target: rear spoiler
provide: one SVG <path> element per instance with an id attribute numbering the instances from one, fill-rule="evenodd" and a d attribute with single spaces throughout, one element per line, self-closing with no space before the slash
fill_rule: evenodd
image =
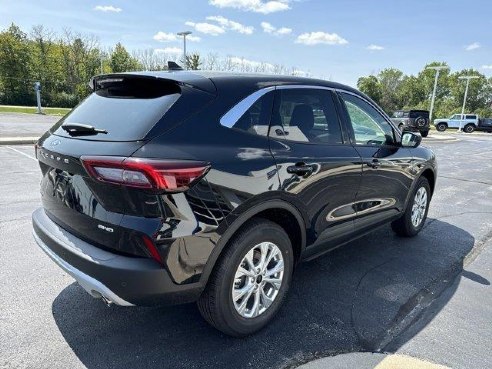
<path id="1" fill-rule="evenodd" d="M 104 81 L 111 82 L 116 82 L 121 81 L 126 78 L 137 78 L 153 80 L 158 79 L 164 82 L 174 83 L 179 86 L 184 86 L 196 89 L 215 95 L 217 93 L 215 85 L 210 79 L 199 74 L 176 69 L 170 69 L 169 71 L 149 72 L 133 72 L 117 73 L 97 75 L 91 78 L 89 82 L 89 86 L 92 91 L 96 91 L 98 84 Z"/>

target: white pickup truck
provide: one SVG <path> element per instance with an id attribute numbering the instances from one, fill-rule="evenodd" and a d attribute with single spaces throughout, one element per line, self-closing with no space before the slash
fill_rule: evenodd
<path id="1" fill-rule="evenodd" d="M 477 114 L 453 114 L 450 118 L 446 119 L 435 119 L 433 123 L 437 130 L 442 132 L 449 128 L 451 129 L 453 128 L 457 129 L 461 128 L 465 133 L 470 133 L 477 130 L 492 132 L 492 119 L 488 118 L 481 119 Z"/>

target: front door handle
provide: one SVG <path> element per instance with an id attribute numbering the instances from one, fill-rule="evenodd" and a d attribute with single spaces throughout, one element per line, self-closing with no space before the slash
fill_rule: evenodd
<path id="1" fill-rule="evenodd" d="M 290 174 L 296 174 L 300 176 L 302 176 L 310 174 L 313 172 L 313 166 L 302 163 L 300 163 L 295 165 L 289 166 L 287 168 L 287 172 Z"/>
<path id="2" fill-rule="evenodd" d="M 377 159 L 373 159 L 373 160 L 365 162 L 366 165 L 374 169 L 376 169 L 380 167 L 381 166 L 381 162 Z"/>

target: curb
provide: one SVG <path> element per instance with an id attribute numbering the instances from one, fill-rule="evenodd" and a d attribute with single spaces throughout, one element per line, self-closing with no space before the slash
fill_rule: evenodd
<path id="1" fill-rule="evenodd" d="M 4 137 L 0 138 L 0 146 L 3 145 L 27 145 L 34 144 L 38 141 L 39 137 Z"/>
<path id="2" fill-rule="evenodd" d="M 298 367 L 300 369 L 350 369 L 354 368 L 361 369 L 393 369 L 397 368 L 402 369 L 449 369 L 448 367 L 425 360 L 405 355 L 397 354 L 362 353 L 348 353 L 316 360 Z"/>

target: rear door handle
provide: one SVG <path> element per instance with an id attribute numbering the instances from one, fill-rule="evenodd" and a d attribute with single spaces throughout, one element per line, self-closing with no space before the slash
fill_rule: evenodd
<path id="1" fill-rule="evenodd" d="M 381 166 L 381 162 L 377 159 L 373 159 L 373 160 L 365 162 L 366 165 L 374 169 L 376 169 L 380 167 Z"/>
<path id="2" fill-rule="evenodd" d="M 302 176 L 313 173 L 313 167 L 310 165 L 305 164 L 301 163 L 303 164 L 298 164 L 290 166 L 287 167 L 287 172 L 290 174 L 296 174 Z"/>

